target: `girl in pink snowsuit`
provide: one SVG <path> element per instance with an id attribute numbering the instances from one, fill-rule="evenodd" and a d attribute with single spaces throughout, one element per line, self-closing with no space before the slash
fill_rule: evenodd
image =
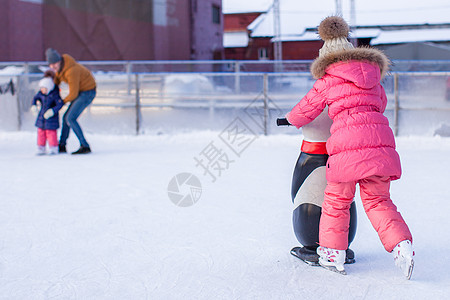
<path id="1" fill-rule="evenodd" d="M 413 267 L 412 237 L 407 225 L 390 198 L 389 190 L 391 180 L 399 179 L 401 175 L 401 168 L 399 156 L 395 149 L 395 140 L 387 119 L 383 114 L 387 104 L 386 94 L 380 82 L 388 69 L 389 61 L 381 51 L 370 48 L 354 48 L 347 40 L 349 29 L 347 24 L 341 17 L 332 16 L 322 21 L 319 27 L 319 35 L 325 41 L 320 54 L 311 67 L 312 74 L 317 80 L 312 88 L 306 95 L 286 116 L 290 123 L 299 128 L 312 121 L 328 106 L 328 113 L 333 122 L 330 131 L 331 135 L 327 142 L 326 146 L 329 157 L 326 170 L 327 186 L 325 192 L 319 231 L 319 263 L 326 268 L 345 274 L 343 263 L 345 259 L 345 251 L 348 247 L 349 209 L 355 194 L 356 183 L 359 183 L 361 199 L 365 210 L 383 245 L 388 252 L 394 252 L 394 259 L 409 279 Z"/>

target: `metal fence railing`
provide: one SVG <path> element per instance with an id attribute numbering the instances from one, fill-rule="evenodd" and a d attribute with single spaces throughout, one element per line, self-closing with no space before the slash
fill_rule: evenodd
<path id="1" fill-rule="evenodd" d="M 126 62 L 121 62 L 115 71 L 94 71 L 97 83 L 97 96 L 93 103 L 80 119 L 87 131 L 95 133 L 121 133 L 125 134 L 164 133 L 192 130 L 222 130 L 236 119 L 242 120 L 252 132 L 263 134 L 298 132 L 293 128 L 276 128 L 275 119 L 282 116 L 293 107 L 312 86 L 314 81 L 308 72 L 285 72 L 281 73 L 261 72 L 153 72 L 127 72 L 119 71 Z M 392 72 L 383 82 L 388 98 L 388 106 L 385 113 L 396 135 L 419 135 L 450 134 L 450 72 Z M 15 94 L 7 93 L 0 95 L 0 130 L 34 130 L 35 113 L 31 110 L 31 100 L 38 89 L 37 85 L 43 73 L 22 71 L 14 75 L 0 75 L 0 85 L 12 81 L 15 88 Z M 61 85 L 62 96 L 67 92 L 67 86 Z"/>
<path id="2" fill-rule="evenodd" d="M 194 60 L 186 61 L 172 61 L 80 61 L 94 72 L 102 72 L 137 73 L 172 73 L 176 72 L 185 73 L 191 72 L 195 73 L 224 72 L 240 72 L 247 73 L 249 72 L 272 73 L 276 71 L 281 73 L 296 72 L 309 72 L 309 68 L 313 60 L 285 60 L 281 61 L 267 60 L 216 60 L 198 61 Z M 395 72 L 419 72 L 450 71 L 450 60 L 394 60 L 391 66 L 391 70 Z M 40 61 L 34 62 L 0 62 L 0 74 L 9 71 L 16 72 L 20 69 L 22 73 L 41 73 L 43 68 L 47 68 L 46 62 Z"/>

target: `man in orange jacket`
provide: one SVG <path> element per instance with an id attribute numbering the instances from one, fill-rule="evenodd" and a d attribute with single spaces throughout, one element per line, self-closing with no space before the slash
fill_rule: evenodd
<path id="1" fill-rule="evenodd" d="M 81 128 L 77 121 L 82 112 L 91 104 L 96 95 L 96 82 L 91 72 L 84 66 L 76 62 L 74 58 L 67 54 L 60 55 L 56 50 L 49 48 L 45 52 L 48 65 L 55 73 L 54 81 L 57 86 L 62 82 L 66 82 L 69 87 L 69 94 L 63 99 L 64 103 L 70 103 L 68 108 L 63 117 L 63 124 L 59 144 L 59 153 L 66 153 L 66 142 L 71 128 L 74 131 L 80 143 L 80 148 L 71 154 L 86 154 L 92 152 L 84 136 Z"/>

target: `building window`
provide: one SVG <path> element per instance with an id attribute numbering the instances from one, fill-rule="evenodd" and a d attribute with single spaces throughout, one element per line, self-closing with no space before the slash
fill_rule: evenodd
<path id="1" fill-rule="evenodd" d="M 268 58 L 268 53 L 267 48 L 258 48 L 258 59 L 261 60 L 267 60 Z"/>
<path id="2" fill-rule="evenodd" d="M 212 20 L 214 24 L 218 24 L 222 23 L 220 22 L 221 16 L 221 12 L 220 7 L 216 5 L 212 5 Z"/>

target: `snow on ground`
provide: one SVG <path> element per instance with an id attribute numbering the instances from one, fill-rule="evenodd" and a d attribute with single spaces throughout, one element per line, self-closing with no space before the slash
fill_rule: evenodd
<path id="1" fill-rule="evenodd" d="M 283 135 L 261 136 L 238 156 L 229 156 L 234 160 L 214 183 L 197 167 L 194 159 L 212 142 L 218 145 L 218 132 L 201 132 L 181 135 L 123 136 L 87 135 L 94 153 L 84 156 L 59 155 L 35 157 L 35 134 L 28 132 L 0 132 L 0 299 L 322 299 L 448 299 L 450 284 L 447 259 L 450 246 L 449 196 L 450 138 L 401 137 L 396 140 L 405 172 L 402 179 L 392 184 L 391 195 L 412 230 L 416 253 L 416 267 L 411 281 L 407 281 L 394 265 L 391 255 L 385 252 L 358 201 L 358 229 L 352 248 L 356 254 L 357 263 L 346 267 L 348 275 L 344 276 L 304 264 L 289 254 L 289 250 L 297 244 L 291 225 L 290 180 L 302 136 Z M 171 178 L 182 171 L 196 174 L 202 184 L 201 199 L 191 207 L 178 207 L 169 200 L 167 189 Z M 77 150 L 76 139 L 72 135 L 68 150 Z"/>

